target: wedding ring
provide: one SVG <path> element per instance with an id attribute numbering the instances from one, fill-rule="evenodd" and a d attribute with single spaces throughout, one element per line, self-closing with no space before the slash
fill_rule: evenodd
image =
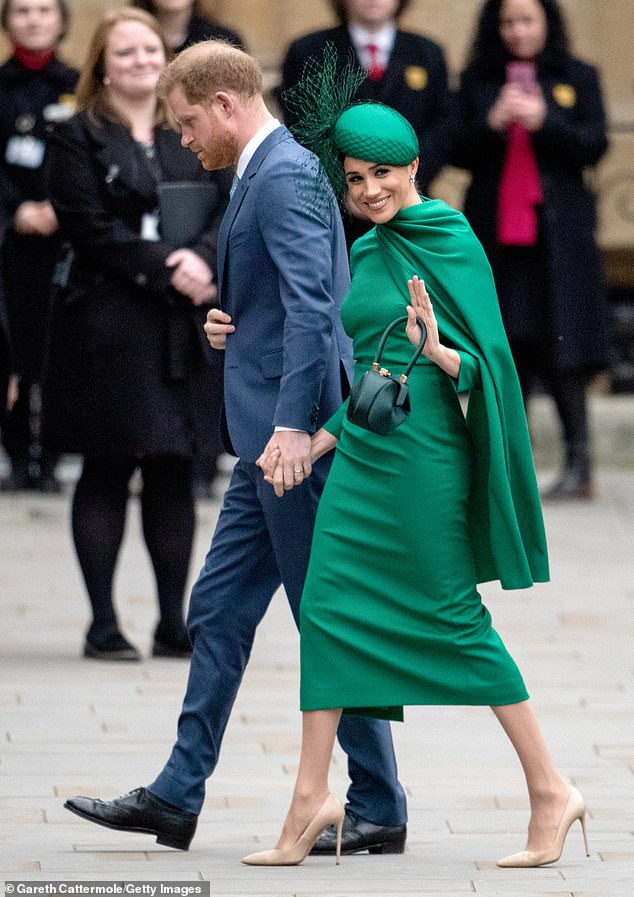
<path id="1" fill-rule="evenodd" d="M 294 473 L 303 473 L 303 467 L 295 467 L 294 469 Z"/>

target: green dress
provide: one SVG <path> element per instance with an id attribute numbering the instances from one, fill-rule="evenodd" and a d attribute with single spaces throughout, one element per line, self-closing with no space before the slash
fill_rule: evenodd
<path id="1" fill-rule="evenodd" d="M 502 325 L 490 267 L 464 216 L 441 201 L 428 200 L 403 210 L 386 225 L 379 225 L 355 243 L 351 254 L 352 286 L 341 308 L 344 327 L 353 340 L 357 377 L 370 367 L 382 331 L 408 304 L 407 280 L 416 273 L 424 279 L 438 321 L 441 340 L 454 346 L 462 357 L 458 381 L 422 357 L 409 378 L 412 411 L 406 422 L 390 436 L 375 435 L 347 421 L 345 403 L 325 427 L 339 439 L 319 508 L 301 609 L 301 709 L 343 708 L 347 711 L 401 720 L 403 705 L 432 704 L 504 705 L 528 698 L 521 674 L 494 629 L 476 584 L 498 578 L 504 588 L 524 588 L 549 578 L 546 543 L 521 392 Z M 392 332 L 381 362 L 395 375 L 403 369 L 413 350 L 403 328 Z M 459 400 L 461 391 L 470 394 L 466 419 Z"/>

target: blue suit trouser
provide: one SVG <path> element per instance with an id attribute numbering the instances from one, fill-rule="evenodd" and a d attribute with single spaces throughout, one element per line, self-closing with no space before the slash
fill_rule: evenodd
<path id="1" fill-rule="evenodd" d="M 276 590 L 283 584 L 295 621 L 299 625 L 299 605 L 309 558 L 313 524 L 328 465 L 318 461 L 311 477 L 279 499 L 255 464 L 237 461 L 204 566 L 192 590 L 187 624 L 193 647 L 188 683 L 178 724 L 178 736 L 168 762 L 148 790 L 169 803 L 193 813 L 199 813 L 205 797 L 205 783 L 217 764 L 221 742 L 251 651 L 256 630 Z M 398 778 L 390 728 L 387 721 L 344 714 L 338 732 L 338 740 L 348 756 L 348 769 L 351 781 L 347 803 L 356 814 L 378 825 L 400 825 L 406 821 L 406 799 Z"/>

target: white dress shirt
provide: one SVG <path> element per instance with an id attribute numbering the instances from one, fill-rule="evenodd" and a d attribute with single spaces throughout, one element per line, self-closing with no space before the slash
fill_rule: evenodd
<path id="1" fill-rule="evenodd" d="M 272 117 L 265 125 L 261 127 L 246 145 L 243 150 L 238 161 L 236 172 L 238 178 L 242 177 L 248 165 L 256 151 L 263 141 L 274 131 L 281 126 L 280 120 Z"/>
<path id="2" fill-rule="evenodd" d="M 388 25 L 376 32 L 370 32 L 358 24 L 349 24 L 348 30 L 353 45 L 362 64 L 366 70 L 370 69 L 373 62 L 372 56 L 366 47 L 371 44 L 377 47 L 376 63 L 386 69 L 394 45 L 397 29 L 395 24 Z"/>

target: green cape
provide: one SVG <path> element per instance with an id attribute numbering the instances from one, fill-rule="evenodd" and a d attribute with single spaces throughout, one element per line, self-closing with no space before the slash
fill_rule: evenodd
<path id="1" fill-rule="evenodd" d="M 358 241 L 373 240 L 396 286 L 409 305 L 407 280 L 416 274 L 423 279 L 432 302 L 442 339 L 476 361 L 463 357 L 457 389 L 469 388 L 467 423 L 472 437 L 474 457 L 474 476 L 469 506 L 469 518 L 478 582 L 499 579 L 503 588 L 518 589 L 549 579 L 547 546 L 521 390 L 502 321 L 491 269 L 483 249 L 464 216 L 440 200 L 425 200 L 421 203 L 404 209 L 385 225 L 378 225 Z"/>

